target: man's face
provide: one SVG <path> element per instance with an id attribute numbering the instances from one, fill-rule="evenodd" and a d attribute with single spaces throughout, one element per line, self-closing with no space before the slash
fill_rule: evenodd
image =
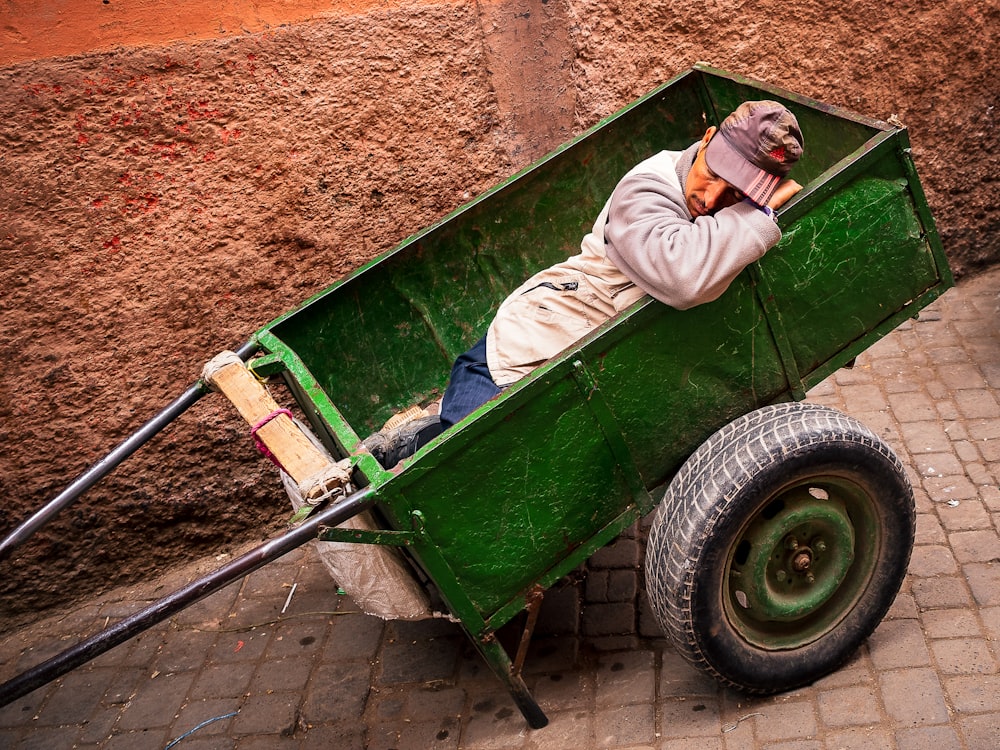
<path id="1" fill-rule="evenodd" d="M 693 165 L 686 180 L 684 193 L 687 206 L 693 217 L 711 215 L 721 208 L 732 205 L 744 199 L 745 195 L 730 183 L 724 180 L 709 169 L 705 159 L 705 148 L 716 131 L 716 127 L 710 127 L 704 137 Z"/>

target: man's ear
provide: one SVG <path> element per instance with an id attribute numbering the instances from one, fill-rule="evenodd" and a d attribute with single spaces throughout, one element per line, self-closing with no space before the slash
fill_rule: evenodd
<path id="1" fill-rule="evenodd" d="M 704 148 L 708 143 L 717 130 L 716 126 L 711 126 L 707 129 L 702 141 L 702 148 Z"/>

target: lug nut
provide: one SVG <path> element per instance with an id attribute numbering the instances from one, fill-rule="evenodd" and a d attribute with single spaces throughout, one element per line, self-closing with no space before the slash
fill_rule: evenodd
<path id="1" fill-rule="evenodd" d="M 811 556 L 808 551 L 804 551 L 795 555 L 792 561 L 792 567 L 797 572 L 802 572 L 807 570 L 811 563 Z"/>

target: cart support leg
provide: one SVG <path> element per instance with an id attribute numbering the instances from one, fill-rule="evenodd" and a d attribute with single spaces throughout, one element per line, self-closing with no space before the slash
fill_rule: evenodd
<path id="1" fill-rule="evenodd" d="M 524 663 L 541 607 L 544 596 L 544 589 L 537 584 L 528 595 L 526 601 L 527 619 L 513 664 L 512 670 L 515 675 L 520 675 L 523 668 Z"/>
<path id="2" fill-rule="evenodd" d="M 502 645 L 498 642 L 492 632 L 482 637 L 473 637 L 472 640 L 492 670 L 507 686 L 512 698 L 531 728 L 538 729 L 545 727 L 548 723 L 548 718 L 534 699 L 519 673 L 515 673 L 510 658 Z"/>

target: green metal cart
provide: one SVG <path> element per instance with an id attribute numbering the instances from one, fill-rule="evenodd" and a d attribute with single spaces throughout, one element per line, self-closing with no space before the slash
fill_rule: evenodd
<path id="1" fill-rule="evenodd" d="M 807 391 L 943 293 L 953 281 L 913 165 L 906 130 L 699 64 L 255 333 L 238 354 L 258 377 L 282 377 L 321 443 L 349 472 L 354 492 L 317 510 L 289 534 L 132 619 L 0 687 L 0 699 L 11 700 L 303 542 L 315 538 L 397 546 L 471 639 L 534 728 L 547 722 L 519 675 L 523 651 L 509 655 L 494 634 L 523 610 L 533 614 L 544 591 L 645 514 L 656 512 L 648 542 L 645 582 L 655 614 L 684 657 L 725 683 L 762 694 L 805 684 L 839 666 L 878 623 L 902 584 L 915 526 L 912 493 L 898 458 L 875 434 L 842 413 L 801 402 Z M 482 335 L 499 303 L 531 274 L 572 254 L 622 174 L 656 150 L 686 148 L 745 99 L 776 98 L 796 113 L 807 142 L 806 154 L 791 175 L 806 188 L 778 213 L 785 238 L 740 276 L 719 300 L 681 313 L 646 297 L 486 404 L 395 469 L 385 469 L 360 445 L 364 437 L 400 410 L 441 396 L 453 359 Z M 118 447 L 112 466 L 207 390 L 200 381 L 130 444 Z M 379 528 L 363 531 L 332 528 L 363 510 L 371 510 Z M 34 529 L 30 522 L 5 542 L 8 550 Z M 48 509 L 49 515 L 78 495 L 79 485 Z"/>

